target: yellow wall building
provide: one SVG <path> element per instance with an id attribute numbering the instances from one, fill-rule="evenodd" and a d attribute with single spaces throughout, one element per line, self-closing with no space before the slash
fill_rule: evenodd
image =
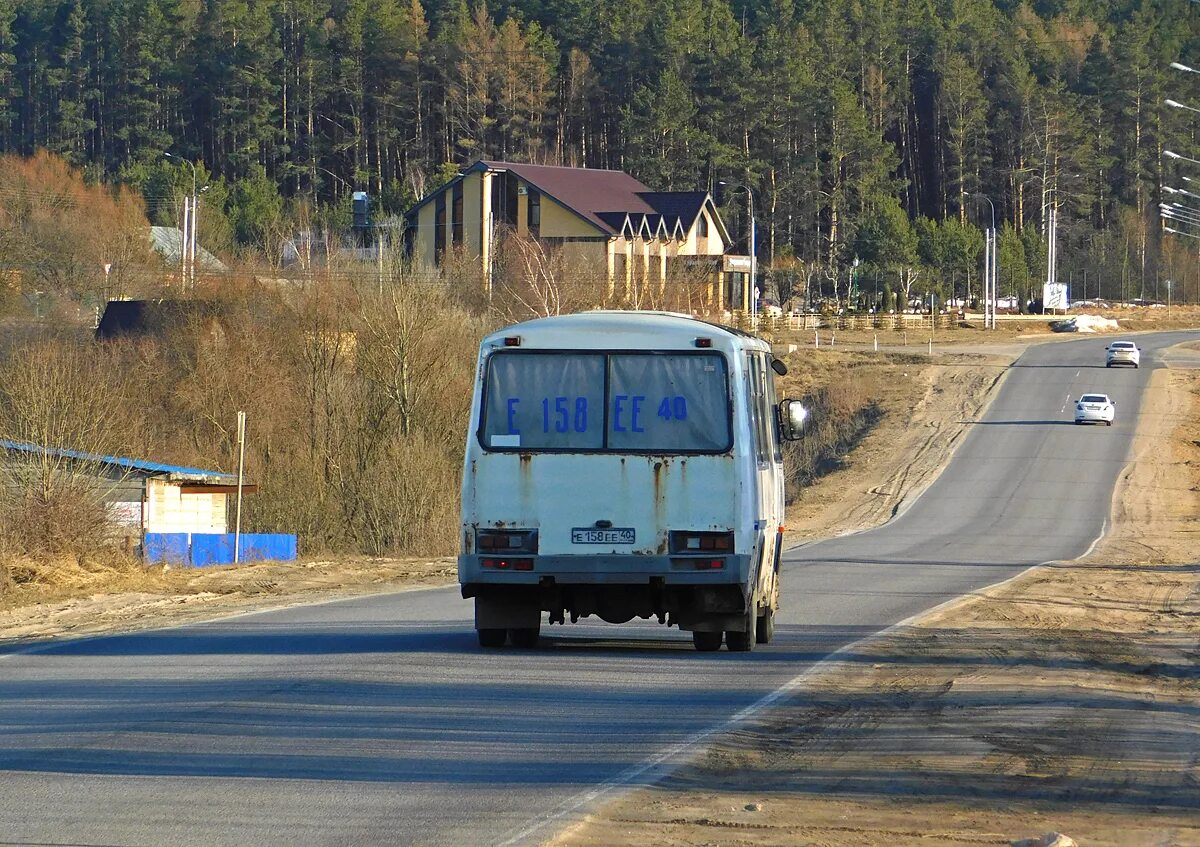
<path id="1" fill-rule="evenodd" d="M 479 160 L 406 212 L 406 249 L 416 268 L 437 268 L 449 249 L 478 259 L 483 278 L 490 282 L 497 239 L 508 233 L 536 239 L 546 248 L 567 250 L 606 269 L 611 293 L 644 281 L 664 282 L 673 271 L 686 271 L 690 276 L 708 279 L 714 307 L 749 309 L 749 256 L 728 254 L 733 243 L 708 192 L 656 192 L 622 171 L 535 165 Z"/>

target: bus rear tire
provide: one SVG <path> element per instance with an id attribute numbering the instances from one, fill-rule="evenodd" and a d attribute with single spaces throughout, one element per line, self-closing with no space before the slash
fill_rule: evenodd
<path id="1" fill-rule="evenodd" d="M 756 629 L 756 641 L 760 644 L 769 644 L 773 638 L 775 630 L 774 614 L 772 609 L 768 609 L 763 615 L 757 618 Z"/>
<path id="2" fill-rule="evenodd" d="M 540 626 L 532 628 L 513 628 L 508 630 L 509 639 L 513 647 L 525 649 L 530 649 L 536 647 L 540 636 Z"/>
<path id="3" fill-rule="evenodd" d="M 479 645 L 484 648 L 499 648 L 504 646 L 508 636 L 508 630 L 504 629 L 487 628 L 477 630 Z"/>
<path id="4" fill-rule="evenodd" d="M 722 642 L 723 632 L 719 631 L 693 631 L 692 636 L 695 649 L 700 652 L 713 652 L 719 650 Z"/>
<path id="5" fill-rule="evenodd" d="M 756 619 L 753 605 L 745 617 L 745 629 L 740 631 L 732 630 L 726 631 L 725 637 L 726 646 L 730 652 L 748 652 L 753 650 L 756 639 Z"/>

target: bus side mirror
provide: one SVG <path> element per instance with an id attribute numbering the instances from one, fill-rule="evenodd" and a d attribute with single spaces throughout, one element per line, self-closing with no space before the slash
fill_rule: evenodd
<path id="1" fill-rule="evenodd" d="M 798 400 L 783 400 L 779 405 L 779 415 L 781 435 L 783 440 L 792 441 L 800 438 L 805 425 L 808 414 L 807 410 Z"/>

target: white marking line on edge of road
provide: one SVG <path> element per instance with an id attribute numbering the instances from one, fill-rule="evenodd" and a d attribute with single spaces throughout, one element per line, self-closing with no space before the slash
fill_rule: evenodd
<path id="1" fill-rule="evenodd" d="M 810 679 L 825 671 L 824 665 L 837 661 L 838 657 L 892 632 L 951 606 L 981 591 L 1000 588 L 1055 560 L 1048 560 L 1025 569 L 1007 579 L 950 599 L 837 649 L 788 682 L 723 722 L 700 732 L 648 758 L 610 779 L 580 793 L 562 803 L 554 810 L 540 817 L 503 841 L 496 843 L 494 847 L 515 847 L 541 830 L 577 812 L 605 796 L 621 789 L 630 789 L 634 780 L 659 766 L 665 767 L 656 779 L 661 779 L 688 762 L 684 756 L 712 737 L 729 731 L 759 714 L 794 692 Z M 1089 555 L 1108 530 L 1106 517 L 1099 533 L 1079 559 Z"/>

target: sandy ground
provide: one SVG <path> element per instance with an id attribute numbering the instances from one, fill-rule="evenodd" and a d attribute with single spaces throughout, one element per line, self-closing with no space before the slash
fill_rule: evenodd
<path id="1" fill-rule="evenodd" d="M 812 680 L 784 707 L 730 735 L 654 788 L 637 791 L 611 804 L 554 842 L 555 847 L 749 845 L 1004 845 L 1058 831 L 1085 845 L 1200 845 L 1200 569 L 1196 556 L 1200 517 L 1200 372 L 1180 370 L 1155 371 L 1139 426 L 1134 455 L 1115 494 L 1112 532 L 1083 560 L 1033 569 L 1015 580 L 959 602 L 862 647 Z"/>
<path id="2" fill-rule="evenodd" d="M 59 575 L 54 582 L 33 586 L 0 602 L 0 647 L 55 637 L 71 637 L 177 625 L 246 612 L 377 593 L 449 584 L 457 577 L 453 558 L 419 559 L 341 558 L 288 563 L 268 562 L 237 567 L 128 569 L 74 568 Z"/>

